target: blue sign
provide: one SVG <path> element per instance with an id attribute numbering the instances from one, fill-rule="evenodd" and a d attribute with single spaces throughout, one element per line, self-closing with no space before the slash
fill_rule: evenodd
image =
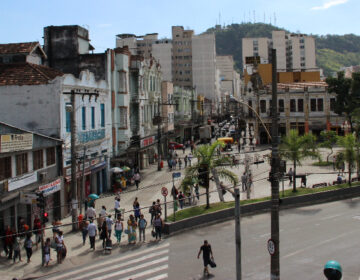
<path id="1" fill-rule="evenodd" d="M 81 143 L 86 143 L 92 141 L 99 140 L 105 138 L 105 129 L 100 129 L 98 130 L 86 131 L 78 133 L 78 141 Z"/>
<path id="2" fill-rule="evenodd" d="M 173 178 L 176 178 L 181 177 L 181 172 L 174 172 L 176 173 L 172 173 Z"/>

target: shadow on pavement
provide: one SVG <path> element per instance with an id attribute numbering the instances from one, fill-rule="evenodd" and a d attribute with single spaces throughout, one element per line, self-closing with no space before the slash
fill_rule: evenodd
<path id="1" fill-rule="evenodd" d="M 360 203 L 360 199 L 358 198 L 352 198 L 354 199 L 346 200 L 343 201 L 345 205 L 346 204 L 349 208 L 354 208 L 358 206 Z"/>
<path id="2" fill-rule="evenodd" d="M 287 211 L 286 215 L 292 214 L 305 215 L 305 216 L 312 215 L 319 213 L 323 209 L 303 209 L 295 208 L 293 209 L 287 209 Z M 280 216 L 285 216 L 285 214 L 284 213 L 280 211 Z"/>

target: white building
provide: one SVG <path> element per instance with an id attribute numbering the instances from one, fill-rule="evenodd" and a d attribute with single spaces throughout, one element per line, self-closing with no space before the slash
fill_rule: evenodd
<path id="1" fill-rule="evenodd" d="M 316 67 L 315 46 L 315 40 L 313 37 L 302 34 L 288 34 L 283 31 L 272 31 L 272 39 L 266 38 L 242 38 L 242 58 L 244 69 L 247 63 L 246 58 L 249 57 L 260 57 L 260 63 L 271 63 L 271 49 L 273 48 L 277 50 L 277 72 L 284 72 L 307 71 L 314 71 L 318 68 Z"/>

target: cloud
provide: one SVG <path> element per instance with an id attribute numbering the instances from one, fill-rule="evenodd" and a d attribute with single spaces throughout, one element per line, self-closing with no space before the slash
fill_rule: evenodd
<path id="1" fill-rule="evenodd" d="M 316 6 L 311 8 L 311 10 L 323 10 L 328 9 L 334 6 L 344 4 L 348 2 L 348 0 L 331 0 L 324 2 L 322 6 Z"/>
<path id="2" fill-rule="evenodd" d="M 101 23 L 103 24 L 99 24 L 98 27 L 103 28 L 111 27 L 113 25 L 109 23 Z"/>

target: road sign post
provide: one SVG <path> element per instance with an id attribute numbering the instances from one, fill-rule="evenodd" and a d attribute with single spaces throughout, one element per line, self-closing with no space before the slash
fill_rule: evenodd
<path id="1" fill-rule="evenodd" d="M 162 195 L 164 196 L 164 200 L 165 214 L 165 223 L 167 220 L 167 205 L 166 198 L 168 194 L 168 191 L 166 187 L 163 187 L 161 190 Z"/>

